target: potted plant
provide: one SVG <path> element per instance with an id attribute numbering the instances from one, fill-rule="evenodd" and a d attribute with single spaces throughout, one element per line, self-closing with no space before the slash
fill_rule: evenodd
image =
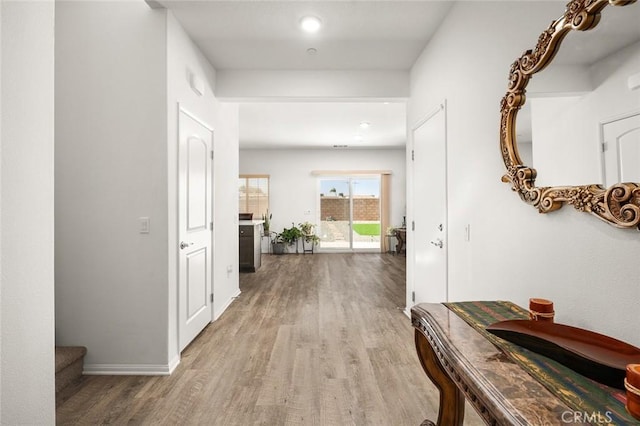
<path id="1" fill-rule="evenodd" d="M 299 227 L 302 234 L 303 242 L 303 252 L 309 252 L 313 253 L 314 247 L 321 239 L 315 234 L 315 225 L 307 221 L 302 223 L 299 223 Z M 310 244 L 311 249 L 307 249 L 305 243 Z"/>
<path id="2" fill-rule="evenodd" d="M 332 188 L 331 188 L 329 192 L 331 196 L 336 196 L 337 192 L 336 188 L 334 187 Z"/>
<path id="3" fill-rule="evenodd" d="M 296 253 L 297 251 L 297 242 L 303 235 L 299 228 L 292 223 L 292 228 L 284 228 L 282 232 L 278 234 L 286 246 L 290 246 L 296 244 Z"/>
<path id="4" fill-rule="evenodd" d="M 315 224 L 313 224 L 307 221 L 298 224 L 300 230 L 302 234 L 302 236 L 307 237 L 314 235 Z"/>
<path id="5" fill-rule="evenodd" d="M 274 231 L 273 236 L 271 241 L 272 247 L 272 252 L 273 254 L 280 255 L 284 253 L 285 247 L 285 242 L 283 238 L 282 233 L 275 233 Z"/>
<path id="6" fill-rule="evenodd" d="M 263 226 L 263 235 L 268 236 L 270 233 L 270 223 L 272 218 L 272 214 L 267 210 L 266 214 L 262 214 L 262 220 L 264 221 Z"/>

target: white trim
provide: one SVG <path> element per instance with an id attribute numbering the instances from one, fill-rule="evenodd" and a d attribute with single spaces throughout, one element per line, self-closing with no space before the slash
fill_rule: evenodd
<path id="1" fill-rule="evenodd" d="M 182 355 L 178 354 L 170 361 L 168 366 L 169 368 L 169 375 L 172 374 L 180 363 L 181 361 L 181 356 Z"/>
<path id="2" fill-rule="evenodd" d="M 221 309 L 219 314 L 218 314 L 214 312 L 214 317 L 213 321 L 214 321 L 220 318 L 220 317 L 233 302 L 241 293 L 241 292 L 238 288 L 238 290 L 234 295 L 230 297 L 226 304 Z"/>
<path id="3" fill-rule="evenodd" d="M 156 376 L 166 376 L 170 375 L 179 363 L 179 356 L 177 363 L 175 358 L 168 364 L 157 365 L 151 364 L 84 364 L 83 375 L 133 375 Z"/>
<path id="4" fill-rule="evenodd" d="M 283 103 L 303 103 L 307 102 L 322 103 L 382 103 L 386 102 L 391 103 L 402 103 L 406 104 L 410 98 L 406 96 L 386 96 L 382 97 L 350 96 L 285 96 L 240 96 L 226 95 L 217 95 L 216 98 L 219 102 L 242 103 L 270 103 L 274 102 Z M 224 70 L 227 71 L 234 71 L 232 70 Z"/>
<path id="5" fill-rule="evenodd" d="M 357 177 L 368 176 L 391 175 L 393 174 L 391 170 L 312 170 L 310 175 L 318 176 L 341 177 L 346 176 L 344 175 L 350 176 L 352 175 Z"/>
<path id="6" fill-rule="evenodd" d="M 444 247 L 445 253 L 444 252 L 445 260 L 445 269 L 446 301 L 450 302 L 449 291 L 449 249 L 448 251 L 449 243 L 449 228 L 448 224 L 449 214 L 449 196 L 448 185 L 449 181 L 448 164 L 448 130 L 447 103 L 445 98 L 440 105 L 444 115 L 444 157 L 445 162 L 444 167 L 444 190 L 445 206 L 444 229 L 446 246 Z"/>
<path id="7" fill-rule="evenodd" d="M 195 114 L 194 114 L 187 109 L 179 102 L 178 103 L 179 112 L 182 112 L 197 122 L 208 130 L 212 132 L 215 130 L 213 126 L 211 126 L 205 121 L 200 118 Z"/>
<path id="8" fill-rule="evenodd" d="M 629 118 L 640 114 L 640 109 L 635 109 L 630 111 L 603 119 L 604 120 L 600 120 L 600 125 L 608 124 L 617 121 Z"/>
<path id="9" fill-rule="evenodd" d="M 417 121 L 411 129 L 412 134 L 420 127 L 438 113 L 446 108 L 446 99 L 430 112 L 427 114 L 422 118 Z M 413 147 L 413 137 L 412 139 L 412 149 Z"/>
<path id="10" fill-rule="evenodd" d="M 217 229 L 215 212 L 216 204 L 216 182 L 215 159 L 215 141 L 216 133 L 212 129 L 211 134 L 211 155 L 209 159 L 211 167 L 211 206 L 210 219 L 211 257 L 211 274 L 210 293 L 211 295 L 209 300 L 211 304 L 211 322 L 215 321 L 215 313 L 214 311 L 216 294 L 215 289 L 215 271 L 216 239 L 215 237 Z"/>
<path id="11" fill-rule="evenodd" d="M 386 170 L 348 171 L 312 171 L 311 174 L 317 177 L 316 182 L 316 195 L 315 199 L 316 205 L 316 219 L 317 223 L 322 222 L 321 213 L 321 196 L 320 189 L 322 180 L 337 179 L 341 179 L 348 180 L 349 197 L 347 197 L 349 201 L 349 227 L 351 231 L 349 237 L 349 247 L 322 247 L 322 241 L 319 241 L 317 248 L 317 253 L 382 253 L 382 245 L 383 241 L 382 228 L 380 239 L 377 248 L 361 247 L 354 247 L 353 230 L 353 203 L 354 199 L 352 195 L 354 193 L 353 184 L 353 179 L 377 179 L 378 183 L 378 189 L 380 193 L 379 200 L 381 200 L 382 193 L 381 188 L 383 175 L 392 175 L 391 171 Z M 382 205 L 379 202 L 378 211 L 380 218 L 379 223 L 382 223 L 381 218 Z"/>

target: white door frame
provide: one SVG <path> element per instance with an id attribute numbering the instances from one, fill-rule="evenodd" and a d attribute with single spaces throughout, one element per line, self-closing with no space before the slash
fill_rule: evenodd
<path id="1" fill-rule="evenodd" d="M 428 113 L 411 127 L 410 136 L 410 157 L 408 160 L 411 176 L 411 193 L 407 196 L 411 201 L 407 223 L 408 233 L 406 244 L 406 251 L 408 260 L 407 267 L 406 305 L 405 314 L 410 317 L 410 308 L 414 303 L 414 298 L 416 287 L 415 275 L 416 255 L 416 248 L 413 230 L 415 226 L 416 211 L 415 200 L 416 169 L 413 154 L 415 151 L 415 132 L 422 126 L 434 117 L 440 112 L 444 113 L 444 157 L 445 161 L 444 168 L 444 180 L 445 214 L 443 219 L 444 233 L 444 244 L 443 248 L 444 252 L 446 297 L 449 301 L 448 274 L 449 270 L 448 265 L 448 160 L 448 154 L 447 133 L 446 98 Z"/>
<path id="2" fill-rule="evenodd" d="M 601 173 L 601 182 L 606 183 L 606 162 L 605 157 L 606 153 L 604 148 L 606 143 L 605 138 L 605 126 L 614 122 L 631 118 L 640 115 L 640 109 L 636 109 L 631 111 L 608 118 L 599 122 L 598 128 L 599 134 L 599 139 L 598 141 L 599 145 Z M 615 150 L 616 148 L 616 154 L 619 158 L 619 147 L 616 143 Z M 608 188 L 611 184 L 605 184 Z M 607 149 L 614 149 L 611 147 L 607 147 Z"/>
<path id="3" fill-rule="evenodd" d="M 180 195 L 179 188 L 179 177 L 176 173 L 176 219 L 175 224 L 176 234 L 176 238 L 174 242 L 176 265 L 175 275 L 176 285 L 176 346 L 180 353 L 180 291 L 179 287 L 180 281 L 180 258 L 179 237 L 180 233 L 179 224 L 179 199 Z M 185 107 L 182 103 L 178 102 L 178 108 L 176 132 L 177 140 L 176 139 L 177 154 L 179 153 L 180 135 L 180 114 L 182 113 L 189 117 L 211 132 L 212 136 L 211 147 L 212 154 L 214 152 L 215 128 Z M 211 250 L 210 267 L 211 271 L 210 288 L 215 301 L 214 272 L 214 256 L 216 252 L 214 235 L 215 227 L 211 231 Z M 214 213 L 215 211 L 215 166 L 212 158 L 211 177 L 211 210 L 210 215 L 212 225 L 215 221 Z M 211 322 L 215 320 L 215 315 L 213 307 L 213 301 L 211 301 Z M 176 155 L 176 171 L 179 171 L 179 155 Z"/>

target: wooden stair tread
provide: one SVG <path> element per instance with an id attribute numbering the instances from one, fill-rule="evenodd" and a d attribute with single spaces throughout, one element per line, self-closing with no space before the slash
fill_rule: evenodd
<path id="1" fill-rule="evenodd" d="M 80 346 L 55 346 L 55 372 L 57 373 L 78 360 L 85 356 L 87 351 L 86 347 Z"/>

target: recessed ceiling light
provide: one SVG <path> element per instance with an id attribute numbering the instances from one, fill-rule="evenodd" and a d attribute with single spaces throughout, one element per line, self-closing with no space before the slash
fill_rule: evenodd
<path id="1" fill-rule="evenodd" d="M 360 127 L 364 129 L 368 128 L 370 125 L 370 123 L 365 121 L 363 121 L 360 123 Z"/>
<path id="2" fill-rule="evenodd" d="M 317 32 L 320 28 L 322 24 L 320 19 L 314 16 L 309 16 L 302 18 L 302 19 L 300 23 L 302 29 L 306 32 L 313 33 Z"/>

